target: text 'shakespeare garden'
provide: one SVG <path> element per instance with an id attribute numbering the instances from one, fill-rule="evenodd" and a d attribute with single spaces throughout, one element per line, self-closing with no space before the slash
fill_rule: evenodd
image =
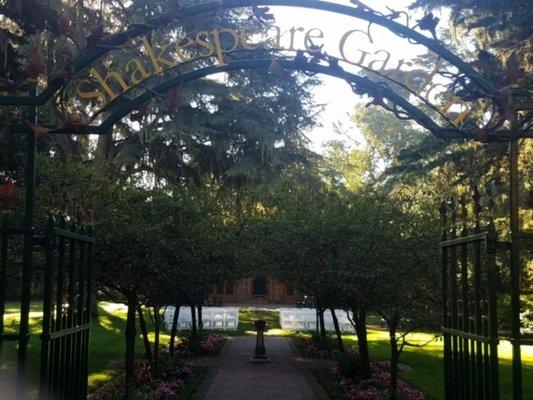
<path id="1" fill-rule="evenodd" d="M 533 124 L 532 5 L 530 1 L 464 0 L 201 0 L 181 1 L 169 0 L 5 0 L 0 3 L 0 398 L 19 400 L 235 400 L 239 399 L 344 400 L 526 400 L 533 394 Z"/>

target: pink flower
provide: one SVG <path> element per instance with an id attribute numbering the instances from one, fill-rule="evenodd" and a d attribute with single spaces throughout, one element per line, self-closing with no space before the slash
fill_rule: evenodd
<path id="1" fill-rule="evenodd" d="M 172 400 L 176 399 L 179 391 L 183 386 L 183 381 L 179 379 L 175 379 L 168 382 L 162 382 L 155 390 L 151 392 L 148 398 L 150 400 Z"/>
<path id="2" fill-rule="evenodd" d="M 200 350 L 202 353 L 209 354 L 219 348 L 224 341 L 224 337 L 218 334 L 211 334 L 204 340 L 200 343 Z"/>
<path id="3" fill-rule="evenodd" d="M 343 376 L 340 368 L 337 364 L 330 369 L 331 374 L 338 383 L 339 387 L 349 400 L 377 400 L 381 399 L 385 396 L 387 391 L 390 386 L 390 364 L 387 362 L 376 362 L 371 365 L 372 377 L 370 380 L 362 380 L 350 379 Z M 427 398 L 423 392 L 417 389 L 411 387 L 404 381 L 398 378 L 398 396 L 400 400 L 426 400 Z"/>
<path id="4" fill-rule="evenodd" d="M 188 363 L 186 364 L 179 365 L 173 368 L 170 372 L 171 375 L 177 378 L 184 378 L 192 374 L 194 371 L 193 365 Z"/>

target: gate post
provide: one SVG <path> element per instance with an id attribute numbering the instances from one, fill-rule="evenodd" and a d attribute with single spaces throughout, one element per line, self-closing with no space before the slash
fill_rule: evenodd
<path id="1" fill-rule="evenodd" d="M 521 348 L 520 315 L 520 277 L 521 273 L 520 262 L 520 250 L 519 246 L 520 236 L 519 199 L 519 176 L 518 165 L 519 145 L 518 140 L 513 140 L 510 144 L 509 152 L 510 174 L 510 226 L 511 236 L 510 241 L 511 247 L 510 251 L 511 287 L 511 305 L 512 309 L 511 332 L 511 337 L 513 357 L 512 358 L 513 382 L 513 400 L 522 400 L 523 396 L 522 381 Z"/>
<path id="2" fill-rule="evenodd" d="M 442 326 L 447 328 L 449 324 L 448 317 L 448 248 L 442 245 L 441 249 L 442 255 L 442 283 L 441 281 L 442 289 Z M 443 332 L 444 352 L 444 379 L 445 399 L 450 399 L 453 389 L 452 379 L 450 374 L 451 370 L 450 365 L 451 356 L 450 335 L 445 331 Z M 440 208 L 441 223 L 442 229 L 442 236 L 441 241 L 446 243 L 447 237 L 447 206 L 445 202 L 443 202 Z"/>
<path id="3" fill-rule="evenodd" d="M 54 218 L 50 215 L 45 232 L 44 242 L 46 255 L 45 259 L 44 276 L 43 311 L 43 316 L 41 340 L 40 381 L 40 386 L 39 390 L 42 398 L 45 399 L 49 397 L 48 377 L 50 369 L 50 361 L 49 357 L 51 340 L 50 339 L 52 314 L 53 310 L 52 303 L 53 299 L 52 297 L 54 289 L 55 267 L 54 263 L 55 259 L 55 235 L 54 231 L 55 223 Z"/>
<path id="4" fill-rule="evenodd" d="M 27 136 L 26 186 L 25 199 L 24 235 L 22 276 L 21 291 L 19 338 L 18 361 L 17 371 L 18 379 L 18 391 L 23 397 L 26 389 L 26 358 L 30 332 L 29 329 L 29 315 L 31 303 L 31 288 L 33 268 L 33 253 L 35 229 L 34 225 L 35 199 L 35 176 L 36 140 L 34 134 L 30 132 Z"/>
<path id="5" fill-rule="evenodd" d="M 0 302 L 0 358 L 2 354 L 4 335 L 4 320 L 6 296 L 7 276 L 7 267 L 8 247 L 9 235 L 7 230 L 8 228 L 8 214 L 6 213 L 2 218 L 2 224 L 0 230 Z"/>
<path id="6" fill-rule="evenodd" d="M 472 198 L 472 213 L 470 215 L 466 193 L 461 198 L 460 204 L 461 232 L 458 236 L 458 204 L 453 196 L 449 204 L 443 203 L 440 209 L 442 225 L 442 240 L 440 244 L 442 252 L 442 305 L 443 319 L 445 400 L 461 400 L 473 398 L 481 400 L 499 400 L 498 344 L 497 297 L 497 279 L 496 252 L 499 244 L 494 224 L 494 202 L 491 191 L 487 192 L 488 202 L 486 209 L 488 223 L 485 230 L 481 232 L 480 215 L 482 210 L 479 191 L 474 187 Z"/>
<path id="7" fill-rule="evenodd" d="M 494 221 L 494 195 L 492 190 L 489 190 L 488 208 L 489 210 L 489 222 L 487 232 L 486 246 L 485 250 L 487 259 L 488 285 L 488 320 L 489 326 L 488 330 L 489 342 L 489 355 L 490 365 L 489 369 L 490 383 L 490 400 L 499 400 L 499 369 L 498 346 L 499 342 L 498 333 L 497 298 L 497 276 L 498 278 L 496 263 L 497 239 L 496 231 Z"/>
<path id="8" fill-rule="evenodd" d="M 41 338 L 40 393 L 41 399 L 84 400 L 87 396 L 88 360 L 91 318 L 91 307 L 93 248 L 95 242 L 92 229 L 78 228 L 73 224 L 67 224 L 64 217 L 58 223 L 50 216 L 47 226 L 44 239 L 46 254 L 43 306 L 43 321 Z"/>

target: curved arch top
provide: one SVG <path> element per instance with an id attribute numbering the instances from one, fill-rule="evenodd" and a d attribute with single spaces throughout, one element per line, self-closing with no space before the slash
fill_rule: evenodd
<path id="1" fill-rule="evenodd" d="M 427 37 L 406 26 L 377 13 L 356 7 L 320 0 L 219 0 L 206 2 L 199 4 L 187 5 L 142 24 L 133 25 L 126 32 L 113 35 L 107 39 L 101 48 L 92 49 L 74 61 L 74 72 L 78 72 L 100 57 L 106 54 L 109 50 L 108 46 L 115 46 L 123 44 L 132 37 L 136 37 L 160 27 L 162 23 L 169 23 L 181 17 L 189 17 L 208 12 L 216 12 L 221 6 L 229 9 L 234 8 L 260 6 L 282 6 L 311 9 L 328 12 L 364 20 L 384 27 L 398 36 L 411 39 L 431 50 L 449 62 L 470 78 L 481 88 L 491 94 L 495 89 L 491 82 L 483 79 L 473 67 L 445 47 L 438 41 Z"/>
<path id="2" fill-rule="evenodd" d="M 220 7 L 227 9 L 264 6 L 274 6 L 312 9 L 358 19 L 381 26 L 401 38 L 423 46 L 457 69 L 462 80 L 468 77 L 468 83 L 476 86 L 479 93 L 493 102 L 497 97 L 497 89 L 492 83 L 481 76 L 472 65 L 445 47 L 442 43 L 369 8 L 365 8 L 354 5 L 344 5 L 325 0 L 209 0 L 199 3 L 179 6 L 146 22 L 130 25 L 126 31 L 108 36 L 99 43 L 85 50 L 74 59 L 71 66 L 71 76 L 78 75 L 100 58 L 123 45 L 130 40 L 144 35 L 158 29 L 163 29 L 183 18 L 188 18 L 218 11 Z M 466 130 L 455 127 L 448 119 L 443 128 L 419 108 L 408 101 L 408 97 L 403 97 L 386 85 L 344 70 L 335 63 L 330 62 L 330 66 L 315 62 L 302 64 L 296 57 L 294 60 L 286 59 L 281 60 L 285 69 L 301 70 L 334 76 L 342 79 L 353 85 L 369 88 L 367 92 L 362 92 L 370 95 L 379 91 L 396 107 L 437 136 L 443 138 L 477 139 L 475 133 L 478 128 Z M 232 61 L 227 65 L 219 65 L 193 70 L 161 82 L 151 89 L 128 101 L 128 106 L 116 111 L 108 110 L 111 114 L 98 126 L 82 126 L 76 133 L 89 133 L 102 134 L 112 127 L 118 120 L 140 106 L 150 98 L 150 92 L 163 92 L 176 85 L 212 74 L 221 72 L 242 69 L 267 68 L 271 60 L 261 59 Z M 43 106 L 59 91 L 71 82 L 63 76 L 57 74 L 50 77 L 46 88 L 38 96 L 0 96 L 0 105 L 21 106 Z M 497 141 L 509 140 L 516 137 L 516 133 L 512 134 L 508 131 L 500 130 L 497 135 L 491 134 L 490 140 Z M 519 133 L 528 137 L 533 135 L 530 131 Z M 68 133 L 55 129 L 54 133 Z M 349 60 L 340 60 L 349 64 Z"/>
<path id="3" fill-rule="evenodd" d="M 354 6 L 344 5 L 322 0 L 218 0 L 182 6 L 145 22 L 131 25 L 126 31 L 108 36 L 99 44 L 85 50 L 73 60 L 71 73 L 76 74 L 82 71 L 103 56 L 132 39 L 154 31 L 184 17 L 191 17 L 211 12 L 216 12 L 221 6 L 228 9 L 258 6 L 281 6 L 312 9 L 351 17 L 382 26 L 399 37 L 412 40 L 437 54 L 454 66 L 487 94 L 494 93 L 496 89 L 493 84 L 482 77 L 471 65 L 449 50 L 438 41 L 424 35 L 381 14 Z M 53 74 L 47 88 L 37 96 L 33 97 L 23 96 L 10 96 L 0 97 L 0 105 L 20 105 L 24 106 L 45 104 L 60 87 L 67 83 L 62 77 Z"/>
<path id="4" fill-rule="evenodd" d="M 369 94 L 379 92 L 386 98 L 406 112 L 419 124 L 432 132 L 435 136 L 445 139 L 462 138 L 460 139 L 471 138 L 458 128 L 450 127 L 442 128 L 421 110 L 390 89 L 377 82 L 344 70 L 341 67 L 304 62 L 294 59 L 278 59 L 277 61 L 284 70 L 298 70 L 318 74 L 323 74 L 345 80 L 353 88 L 357 87 L 358 91 L 363 91 Z M 105 134 L 119 121 L 151 99 L 185 83 L 189 82 L 222 72 L 250 69 L 269 69 L 273 59 L 268 59 L 256 59 L 233 61 L 223 66 L 210 66 L 180 74 L 166 80 L 140 94 L 112 112 L 97 126 L 82 126 L 75 133 L 96 134 Z M 52 133 L 72 133 L 72 129 L 63 131 L 57 129 Z"/>

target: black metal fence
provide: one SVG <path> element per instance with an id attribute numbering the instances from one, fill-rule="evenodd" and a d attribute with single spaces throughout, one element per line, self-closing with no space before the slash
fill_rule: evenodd
<path id="1" fill-rule="evenodd" d="M 33 231 L 18 227 L 11 227 L 9 223 L 9 214 L 5 213 L 0 215 L 2 219 L 0 227 L 0 356 L 1 358 L 3 347 L 5 342 L 17 342 L 18 346 L 17 359 L 17 363 L 18 389 L 21 389 L 25 380 L 25 365 L 28 342 L 30 337 L 29 330 L 29 304 L 31 285 L 27 284 L 30 278 L 27 269 L 23 267 L 23 250 L 27 237 L 33 237 Z M 6 330 L 4 319 L 6 308 L 6 299 L 11 296 L 20 299 L 20 305 L 18 323 L 18 327 L 10 323 L 9 330 Z M 8 273 L 9 268 L 18 272 L 18 274 Z"/>
<path id="2" fill-rule="evenodd" d="M 0 232 L 0 353 L 1 355 L 2 346 L 4 341 L 15 340 L 19 340 L 20 334 L 6 334 L 4 328 L 4 319 L 6 300 L 6 292 L 8 281 L 7 273 L 9 258 L 9 248 L 14 236 L 17 234 L 16 230 L 8 228 L 8 220 L 6 215 L 1 223 Z"/>
<path id="3" fill-rule="evenodd" d="M 91 293 L 94 237 L 91 230 L 67 224 L 64 219 L 57 222 L 50 218 L 45 235 L 46 260 L 45 265 L 42 342 L 41 349 L 41 376 L 40 391 L 42 399 L 86 399 L 87 393 L 89 338 L 91 319 Z"/>
<path id="4" fill-rule="evenodd" d="M 497 276 L 496 263 L 496 251 L 497 243 L 493 215 L 493 200 L 489 197 L 487 203 L 487 223 L 485 229 L 481 228 L 481 212 L 480 195 L 476 189 L 473 196 L 471 209 L 465 196 L 458 202 L 453 199 L 449 204 L 443 204 L 441 211 L 443 230 L 441 246 L 442 253 L 443 321 L 445 377 L 445 399 L 450 400 L 476 399 L 493 400 L 499 399 L 498 346 L 497 296 L 496 285 Z"/>

